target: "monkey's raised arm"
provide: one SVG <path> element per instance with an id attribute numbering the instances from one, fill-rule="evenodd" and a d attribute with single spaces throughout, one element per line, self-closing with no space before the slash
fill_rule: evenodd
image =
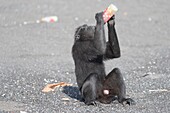
<path id="1" fill-rule="evenodd" d="M 97 13 L 95 17 L 97 22 L 96 23 L 94 37 L 94 45 L 96 49 L 100 52 L 100 54 L 104 55 L 105 54 L 106 46 L 106 42 L 104 28 L 104 27 L 103 12 L 99 13 Z"/>
<path id="2" fill-rule="evenodd" d="M 107 46 L 106 50 L 105 59 L 116 58 L 117 58 L 121 56 L 119 44 L 118 39 L 115 28 L 115 22 L 114 18 L 116 17 L 113 16 L 108 22 L 108 35 L 109 41 L 107 42 Z"/>

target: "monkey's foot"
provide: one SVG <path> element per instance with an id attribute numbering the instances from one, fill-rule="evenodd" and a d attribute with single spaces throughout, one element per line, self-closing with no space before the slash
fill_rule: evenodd
<path id="1" fill-rule="evenodd" d="M 89 105 L 98 106 L 96 102 L 94 101 L 90 102 L 85 102 L 86 105 Z"/>
<path id="2" fill-rule="evenodd" d="M 136 105 L 136 103 L 133 99 L 129 98 L 127 98 L 123 100 L 122 104 L 125 105 L 125 104 L 132 105 Z"/>

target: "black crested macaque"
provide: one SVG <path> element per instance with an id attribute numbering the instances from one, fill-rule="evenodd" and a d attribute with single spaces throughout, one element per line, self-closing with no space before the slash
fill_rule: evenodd
<path id="1" fill-rule="evenodd" d="M 115 23 L 114 16 L 107 22 L 108 26 L 108 42 L 106 42 L 105 35 L 104 27 L 103 12 L 100 13 L 97 13 L 95 16 L 96 22 L 96 26 L 92 26 L 84 25 L 78 27 L 75 33 L 75 40 L 74 44 L 72 48 L 72 53 L 75 64 L 75 71 L 77 83 L 85 104 L 90 105 L 94 105 L 96 104 L 96 100 L 107 104 L 111 103 L 113 100 L 117 99 L 120 103 L 125 104 L 125 103 L 130 105 L 136 103 L 130 98 L 126 98 L 126 89 L 124 81 L 121 73 L 119 69 L 117 68 L 113 69 L 106 77 L 105 68 L 103 61 L 109 59 L 116 58 L 120 57 L 120 49 L 117 36 L 115 29 Z"/>

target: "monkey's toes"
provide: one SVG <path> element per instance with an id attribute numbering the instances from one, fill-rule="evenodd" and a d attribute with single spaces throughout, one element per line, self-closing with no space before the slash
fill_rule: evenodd
<path id="1" fill-rule="evenodd" d="M 126 103 L 124 104 L 132 105 L 136 105 L 136 103 L 133 99 L 129 98 L 128 97 L 125 101 Z"/>

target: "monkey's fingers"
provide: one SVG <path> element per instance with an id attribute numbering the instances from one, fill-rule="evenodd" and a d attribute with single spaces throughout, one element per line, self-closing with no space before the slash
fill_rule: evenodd
<path id="1" fill-rule="evenodd" d="M 136 103 L 133 99 L 129 98 L 128 98 L 124 100 L 122 104 L 124 105 L 128 104 L 129 105 L 136 105 Z"/>

